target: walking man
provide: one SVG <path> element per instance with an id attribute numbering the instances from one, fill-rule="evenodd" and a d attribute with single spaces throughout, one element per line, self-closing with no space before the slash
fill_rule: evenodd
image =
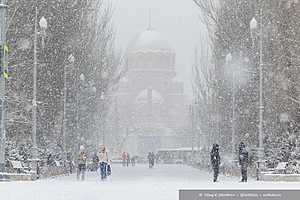
<path id="1" fill-rule="evenodd" d="M 152 154 L 153 153 L 149 152 L 147 157 L 148 159 L 149 164 L 149 168 L 152 168 L 153 167 L 152 160 Z"/>
<path id="2" fill-rule="evenodd" d="M 127 168 L 129 166 L 130 162 L 130 155 L 131 154 L 127 153 L 126 164 Z"/>
<path id="3" fill-rule="evenodd" d="M 212 167 L 214 172 L 214 175 L 213 182 L 216 182 L 218 178 L 219 172 L 220 160 L 219 149 L 219 145 L 217 144 L 213 144 L 213 147 L 210 154 Z"/>
<path id="4" fill-rule="evenodd" d="M 241 168 L 241 174 L 242 178 L 241 182 L 247 182 L 247 170 L 249 161 L 248 150 L 247 152 L 246 147 L 244 143 L 242 141 L 239 146 L 239 164 Z"/>

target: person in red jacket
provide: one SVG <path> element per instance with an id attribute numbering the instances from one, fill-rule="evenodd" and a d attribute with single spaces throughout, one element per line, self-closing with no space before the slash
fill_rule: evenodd
<path id="1" fill-rule="evenodd" d="M 122 164 L 125 168 L 127 161 L 127 154 L 128 153 L 124 152 L 122 154 Z"/>

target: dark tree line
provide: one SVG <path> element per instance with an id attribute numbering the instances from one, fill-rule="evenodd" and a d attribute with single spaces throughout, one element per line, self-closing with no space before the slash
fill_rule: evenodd
<path id="1" fill-rule="evenodd" d="M 10 77 L 8 81 L 7 100 L 8 104 L 7 119 L 7 133 L 8 139 L 16 143 L 31 142 L 32 122 L 33 68 L 33 42 L 36 7 L 38 12 L 38 22 L 43 15 L 48 23 L 43 48 L 41 35 L 38 36 L 38 42 L 37 94 L 38 109 L 37 120 L 37 136 L 38 146 L 45 147 L 51 144 L 59 149 L 63 148 L 64 140 L 67 145 L 67 149 L 75 151 L 77 147 L 74 143 L 78 143 L 78 137 L 84 137 L 84 144 L 93 141 L 99 131 L 97 126 L 104 117 L 110 101 L 108 95 L 119 78 L 119 58 L 116 54 L 114 44 L 114 33 L 111 19 L 112 15 L 111 5 L 102 0 L 77 0 L 73 1 L 65 0 L 50 1 L 42 0 L 13 0 L 8 2 L 9 10 L 9 22 L 7 36 L 11 51 L 9 58 L 9 66 L 11 66 Z M 63 139 L 63 123 L 64 119 L 66 123 L 66 137 Z M 65 74 L 66 72 L 66 94 L 64 94 Z M 84 80 L 79 79 L 81 74 L 85 76 Z M 64 95 L 66 95 L 66 105 L 64 106 Z M 64 107 L 66 114 L 64 115 Z"/>
<path id="2" fill-rule="evenodd" d="M 235 146 L 241 139 L 255 147 L 258 142 L 259 98 L 259 63 L 260 54 L 259 43 L 261 38 L 263 42 L 262 56 L 263 64 L 263 100 L 264 106 L 263 119 L 264 141 L 267 155 L 271 156 L 271 151 L 287 148 L 284 146 L 299 146 L 300 114 L 299 109 L 300 89 L 299 84 L 300 62 L 299 55 L 300 31 L 299 27 L 300 17 L 300 1 L 286 0 L 277 1 L 267 0 L 262 1 L 244 0 L 232 0 L 212 1 L 194 0 L 201 12 L 202 22 L 207 26 L 209 41 L 209 49 L 211 53 L 209 62 L 209 70 L 214 76 L 214 83 L 210 88 L 213 92 L 213 101 L 200 98 L 200 100 L 210 103 L 219 119 L 208 118 L 209 123 L 214 124 L 211 128 L 210 132 L 229 152 L 231 140 L 233 115 L 234 108 L 235 114 Z M 258 30 L 251 32 L 250 27 L 250 22 L 253 17 L 257 20 Z M 202 97 L 201 91 L 203 87 L 199 84 L 195 84 L 195 95 Z M 232 76 L 227 75 L 234 72 L 238 74 L 235 86 L 233 91 Z M 195 68 L 196 72 L 203 68 L 203 63 L 200 56 L 199 63 Z M 203 76 L 195 74 L 196 82 L 203 82 Z M 199 106 L 199 112 L 204 114 L 202 106 L 208 103 L 202 102 Z M 231 63 L 226 62 L 226 57 L 230 53 L 232 58 Z M 262 26 L 262 36 L 258 35 L 260 26 Z M 232 98 L 235 94 L 235 104 L 233 109 Z M 262 16 L 262 21 L 260 21 L 260 9 Z"/>

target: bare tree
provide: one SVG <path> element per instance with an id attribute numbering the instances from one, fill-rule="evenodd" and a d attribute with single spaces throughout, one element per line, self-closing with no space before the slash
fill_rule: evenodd
<path id="1" fill-rule="evenodd" d="M 203 134 L 207 136 L 205 138 L 208 146 L 212 142 L 211 138 L 214 136 L 213 133 L 219 131 L 215 128 L 219 126 L 218 125 L 216 120 L 216 116 L 218 116 L 217 112 L 216 101 L 216 85 L 214 67 L 213 63 L 211 61 L 210 49 L 208 45 L 204 44 L 200 45 L 200 52 L 197 48 L 195 51 L 195 63 L 193 69 L 194 78 L 193 87 L 194 94 L 196 99 L 195 100 L 197 106 L 196 110 L 198 118 L 198 126 L 200 127 L 202 135 Z"/>

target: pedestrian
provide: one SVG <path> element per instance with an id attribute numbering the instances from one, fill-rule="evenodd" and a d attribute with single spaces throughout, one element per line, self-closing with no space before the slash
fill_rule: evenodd
<path id="1" fill-rule="evenodd" d="M 99 159 L 97 153 L 94 153 L 92 159 L 92 164 L 93 162 L 92 166 L 91 171 L 97 171 L 99 164 Z"/>
<path id="2" fill-rule="evenodd" d="M 86 166 L 87 156 L 85 152 L 85 149 L 83 145 L 81 145 L 80 148 L 78 157 L 77 162 L 78 163 L 77 166 L 78 166 L 77 171 L 77 180 L 80 180 L 81 178 L 82 182 L 85 178 L 85 176 Z"/>
<path id="3" fill-rule="evenodd" d="M 136 160 L 135 162 L 136 156 L 132 156 L 134 157 L 131 157 L 131 162 L 132 166 L 136 166 L 135 165 Z"/>
<path id="4" fill-rule="evenodd" d="M 110 176 L 112 171 L 111 170 L 111 165 L 112 161 L 111 160 L 108 162 L 107 169 L 107 176 Z"/>
<path id="5" fill-rule="evenodd" d="M 241 142 L 239 146 L 239 163 L 241 170 L 241 175 L 242 177 L 241 182 L 247 182 L 247 167 L 248 169 L 249 159 L 248 152 L 244 143 L 245 142 Z"/>
<path id="6" fill-rule="evenodd" d="M 153 167 L 151 159 L 152 159 L 152 155 L 151 152 L 149 152 L 147 158 L 148 158 L 149 168 L 152 168 Z"/>
<path id="7" fill-rule="evenodd" d="M 65 166 L 67 171 L 67 175 L 73 174 L 72 173 L 73 169 L 72 160 L 71 152 L 68 152 L 66 158 L 66 163 L 65 161 L 66 165 L 67 166 Z"/>
<path id="8" fill-rule="evenodd" d="M 213 183 L 214 182 L 216 182 L 218 178 L 219 172 L 220 163 L 219 146 L 218 144 L 213 144 L 213 147 L 210 154 L 211 159 L 211 163 L 214 173 Z"/>
<path id="9" fill-rule="evenodd" d="M 152 167 L 154 167 L 155 161 L 155 156 L 154 152 L 151 152 L 151 161 Z"/>
<path id="10" fill-rule="evenodd" d="M 100 148 L 99 156 L 97 157 L 99 157 L 100 171 L 101 176 L 101 180 L 105 180 L 107 177 L 107 167 L 109 159 L 108 158 L 108 154 L 105 146 L 103 144 Z"/>
<path id="11" fill-rule="evenodd" d="M 122 155 L 122 164 L 124 168 L 126 165 L 127 156 L 126 152 L 123 152 Z"/>
<path id="12" fill-rule="evenodd" d="M 129 166 L 130 162 L 130 155 L 131 154 L 127 153 L 126 164 L 127 168 Z"/>

